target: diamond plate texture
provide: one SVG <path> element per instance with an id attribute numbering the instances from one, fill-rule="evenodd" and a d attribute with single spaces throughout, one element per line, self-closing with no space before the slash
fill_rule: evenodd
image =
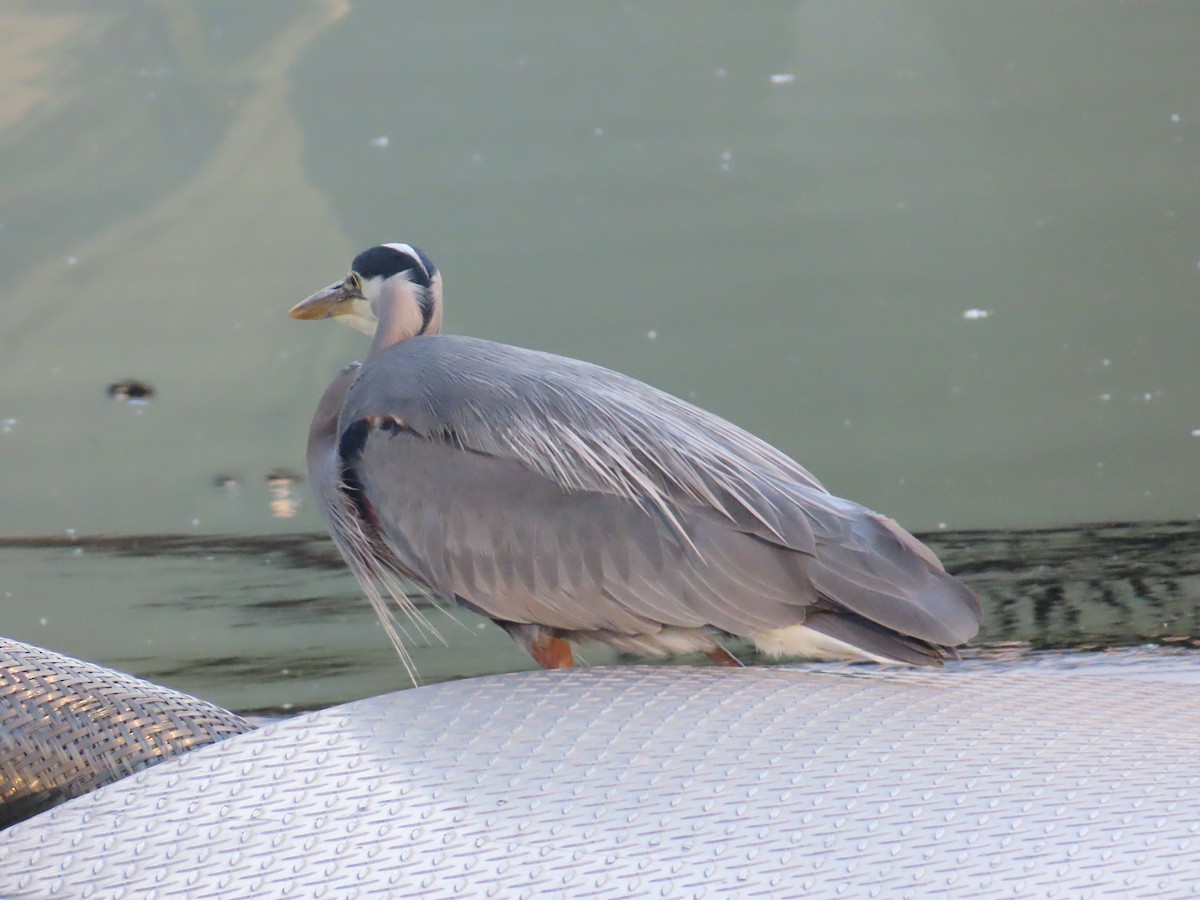
<path id="1" fill-rule="evenodd" d="M 296 718 L 186 754 L 13 826 L 0 838 L 0 895 L 19 897 L 840 897 L 1194 897 L 1200 895 L 1200 691 L 1192 684 L 1048 673 L 871 673 L 631 667 L 513 674 L 445 684 L 379 697 Z"/>

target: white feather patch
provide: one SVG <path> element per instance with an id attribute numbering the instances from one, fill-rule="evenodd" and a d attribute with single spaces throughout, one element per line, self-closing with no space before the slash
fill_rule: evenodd
<path id="1" fill-rule="evenodd" d="M 896 664 L 896 660 L 868 653 L 855 646 L 836 639 L 803 625 L 794 625 L 750 635 L 759 651 L 770 656 L 793 656 L 821 660 L 861 660 L 879 663 Z"/>
<path id="2" fill-rule="evenodd" d="M 351 304 L 350 311 L 336 316 L 335 319 L 369 336 L 374 336 L 378 327 L 378 320 L 368 301 L 360 299 L 354 299 Z"/>

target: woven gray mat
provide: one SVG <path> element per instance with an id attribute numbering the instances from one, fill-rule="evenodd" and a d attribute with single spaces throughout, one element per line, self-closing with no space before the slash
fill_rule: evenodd
<path id="1" fill-rule="evenodd" d="M 251 726 L 243 719 L 213 704 L 106 668 L 0 636 L 0 828 L 191 749 L 249 730 Z"/>

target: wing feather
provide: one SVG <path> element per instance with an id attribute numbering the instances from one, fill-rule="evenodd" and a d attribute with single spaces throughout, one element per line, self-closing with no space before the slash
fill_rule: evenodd
<path id="1" fill-rule="evenodd" d="M 400 424 L 368 435 L 355 474 L 377 512 L 388 544 L 413 575 L 447 597 L 458 597 L 497 619 L 570 630 L 649 634 L 664 626 L 687 628 L 709 626 L 740 635 L 803 623 L 807 609 L 845 609 L 865 620 L 938 645 L 958 643 L 973 635 L 979 620 L 978 600 L 944 570 L 928 550 L 892 521 L 828 493 L 811 475 L 781 452 L 716 416 L 625 376 L 578 361 L 469 338 L 444 336 L 410 338 L 364 368 L 343 406 L 338 430 L 380 416 Z"/>

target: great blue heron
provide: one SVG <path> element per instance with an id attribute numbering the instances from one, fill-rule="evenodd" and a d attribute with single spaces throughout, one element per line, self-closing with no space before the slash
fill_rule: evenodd
<path id="1" fill-rule="evenodd" d="M 428 256 L 407 243 L 373 246 L 356 257 L 348 275 L 292 308 L 296 319 L 337 318 L 374 337 L 364 363 L 347 366 L 324 393 L 311 426 L 307 454 L 311 482 L 334 542 L 378 613 L 406 666 L 410 665 L 388 597 L 420 628 L 428 626 L 404 592 L 403 578 L 496 621 L 545 668 L 572 666 L 571 642 L 593 639 L 636 654 L 662 656 L 703 651 L 719 663 L 738 664 L 721 642 L 727 635 L 749 638 L 766 654 L 935 665 L 976 633 L 982 615 L 979 599 L 946 571 L 931 551 L 892 520 L 833 494 L 786 454 L 713 414 L 620 373 L 573 359 L 464 336 L 442 336 L 442 278 Z"/>

